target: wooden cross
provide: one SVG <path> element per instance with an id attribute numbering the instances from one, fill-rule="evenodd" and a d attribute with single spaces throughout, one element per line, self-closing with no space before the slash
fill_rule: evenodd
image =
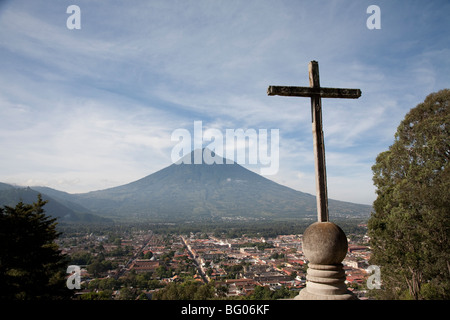
<path id="1" fill-rule="evenodd" d="M 269 96 L 277 95 L 284 96 L 307 97 L 311 97 L 311 110 L 313 138 L 315 161 L 316 191 L 317 206 L 318 222 L 324 222 L 329 221 L 328 207 L 326 174 L 325 153 L 322 125 L 322 115 L 321 98 L 343 98 L 356 99 L 361 96 L 361 89 L 320 88 L 318 61 L 311 61 L 309 64 L 309 77 L 310 87 L 274 86 L 269 86 L 267 92 Z"/>

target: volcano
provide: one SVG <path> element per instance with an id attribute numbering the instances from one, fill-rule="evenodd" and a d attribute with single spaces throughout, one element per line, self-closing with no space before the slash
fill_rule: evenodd
<path id="1" fill-rule="evenodd" d="M 261 218 L 267 219 L 311 217 L 316 216 L 316 200 L 315 196 L 292 189 L 274 182 L 233 162 L 222 161 L 223 164 L 214 163 L 209 165 L 204 162 L 194 165 L 194 151 L 186 157 L 191 157 L 190 165 L 184 161 L 179 164 L 174 164 L 134 182 L 112 188 L 80 194 L 73 194 L 61 193 L 67 200 L 78 204 L 96 215 L 112 217 L 136 217 L 159 218 L 169 220 L 177 220 L 234 217 Z M 337 216 L 357 216 L 366 217 L 370 214 L 371 206 L 329 199 L 329 205 L 330 217 Z M 52 194 L 53 198 L 58 198 L 58 194 Z"/>

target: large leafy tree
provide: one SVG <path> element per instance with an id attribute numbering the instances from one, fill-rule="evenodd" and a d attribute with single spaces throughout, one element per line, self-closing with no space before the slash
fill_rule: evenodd
<path id="1" fill-rule="evenodd" d="M 59 299 L 68 297 L 72 294 L 67 287 L 65 281 L 67 262 L 66 258 L 61 253 L 55 241 L 59 234 L 56 229 L 56 219 L 46 215 L 43 208 L 46 203 L 39 195 L 36 203 L 30 204 L 18 203 L 14 208 L 6 206 L 0 210 L 0 299 L 34 300 L 39 299 Z"/>
<path id="2" fill-rule="evenodd" d="M 369 221 L 369 232 L 373 254 L 370 262 L 381 267 L 382 290 L 375 290 L 381 299 L 450 299 L 450 170 L 449 166 L 450 148 L 450 89 L 445 89 L 427 96 L 424 102 L 410 110 L 398 127 L 393 145 L 386 151 L 379 154 L 373 167 L 373 180 L 376 187 L 377 198 L 374 203 L 374 212 Z"/>

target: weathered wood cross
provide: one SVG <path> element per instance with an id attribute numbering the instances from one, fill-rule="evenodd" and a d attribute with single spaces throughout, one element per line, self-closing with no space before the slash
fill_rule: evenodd
<path id="1" fill-rule="evenodd" d="M 274 86 L 269 86 L 267 92 L 269 96 L 277 95 L 284 96 L 307 97 L 311 97 L 311 110 L 313 138 L 315 161 L 316 191 L 318 222 L 324 222 L 329 221 L 328 207 L 327 188 L 326 174 L 325 153 L 322 123 L 322 115 L 321 98 L 345 98 L 356 99 L 361 96 L 361 89 L 355 89 L 324 88 L 320 87 L 318 61 L 311 61 L 309 64 L 309 77 L 310 87 Z"/>

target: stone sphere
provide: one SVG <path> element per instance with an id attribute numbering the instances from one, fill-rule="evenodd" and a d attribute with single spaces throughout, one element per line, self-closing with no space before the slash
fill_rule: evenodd
<path id="1" fill-rule="evenodd" d="M 303 252 L 310 263 L 316 264 L 329 265 L 341 263 L 347 254 L 348 244 L 346 236 L 340 227 L 331 222 L 316 222 L 309 226 L 305 231 L 303 235 Z"/>

